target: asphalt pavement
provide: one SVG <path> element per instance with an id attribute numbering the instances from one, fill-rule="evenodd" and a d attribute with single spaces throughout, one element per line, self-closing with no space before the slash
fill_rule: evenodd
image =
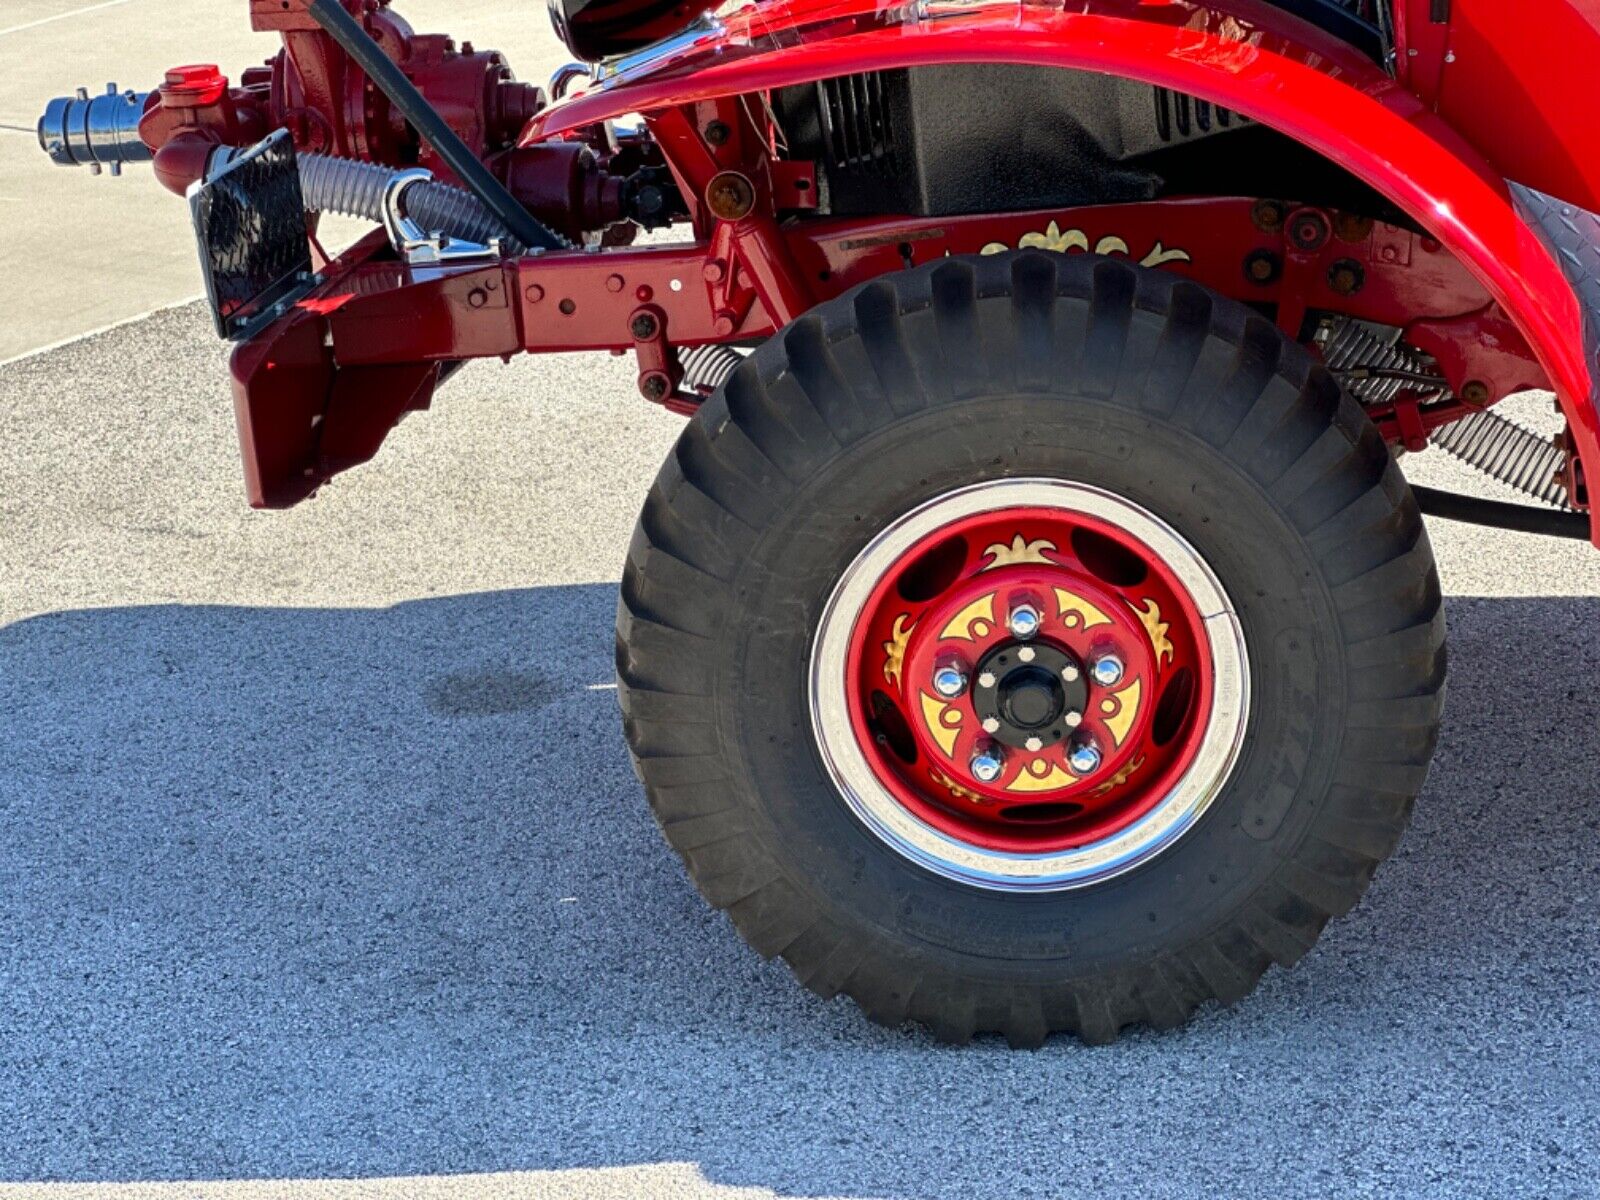
<path id="1" fill-rule="evenodd" d="M 1251 999 L 1164 1036 L 1139 1031 L 1102 1050 L 1059 1039 L 1030 1054 L 987 1041 L 959 1050 L 867 1024 L 847 1002 L 820 1003 L 755 955 L 698 898 L 653 825 L 623 748 L 611 668 L 616 578 L 637 507 L 680 422 L 637 399 L 626 363 L 598 355 L 470 365 L 369 464 L 289 514 L 250 513 L 243 502 L 223 352 L 196 306 L 147 313 L 199 291 L 182 205 L 143 176 L 93 180 L 47 166 L 32 144 L 31 121 L 44 97 L 110 78 L 143 88 L 174 62 L 216 59 L 233 72 L 273 49 L 248 29 L 238 0 L 123 0 L 0 0 L 0 224 L 10 235 L 0 326 L 0 361 L 0 1200 L 350 1200 L 838 1197 L 1600 1196 L 1599 924 L 1600 555 L 1585 546 L 1435 525 L 1449 605 L 1453 670 L 1443 742 L 1410 834 L 1362 903 L 1291 972 L 1274 970 Z M 535 1 L 405 0 L 415 24 L 508 49 L 523 76 L 540 80 L 560 56 Z M 1431 453 L 1407 462 L 1421 480 L 1498 494 Z M 117 320 L 131 323 L 42 353 L 38 348 Z"/>
<path id="2" fill-rule="evenodd" d="M 0 367 L 0 1181 L 0 1197 L 528 1196 L 863 1197 L 1594 1195 L 1600 1190 L 1598 781 L 1600 557 L 1585 546 L 1435 526 L 1448 591 L 1453 667 L 1443 744 L 1411 832 L 1366 899 L 1292 972 L 1274 970 L 1251 999 L 1172 1034 L 1137 1032 L 1102 1050 L 1059 1039 L 1030 1054 L 985 1041 L 961 1050 L 867 1024 L 847 1002 L 821 1003 L 753 954 L 698 898 L 653 825 L 623 748 L 610 667 L 615 581 L 636 508 L 679 423 L 635 398 L 626 363 L 600 356 L 471 365 L 369 465 L 289 514 L 250 513 L 242 502 L 222 349 L 190 306 Z"/>

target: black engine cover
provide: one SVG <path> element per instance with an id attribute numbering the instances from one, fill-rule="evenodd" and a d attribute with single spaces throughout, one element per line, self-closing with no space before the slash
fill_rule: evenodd
<path id="1" fill-rule="evenodd" d="M 1095 74 L 1046 67 L 957 65 L 895 70 L 837 78 L 778 91 L 773 102 L 792 157 L 818 162 L 823 211 L 841 216 L 889 212 L 931 216 L 1149 200 L 1164 187 L 1159 152 L 1248 125 L 1243 118 L 1205 103 L 1144 84 Z"/>

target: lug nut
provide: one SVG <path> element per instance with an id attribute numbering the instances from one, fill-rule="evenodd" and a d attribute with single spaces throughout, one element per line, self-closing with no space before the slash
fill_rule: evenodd
<path id="1" fill-rule="evenodd" d="M 1106 654 L 1095 660 L 1091 667 L 1091 673 L 1095 682 L 1102 686 L 1113 686 L 1120 682 L 1123 677 L 1125 668 L 1123 662 L 1115 654 Z"/>
<path id="2" fill-rule="evenodd" d="M 957 663 L 940 664 L 934 669 L 932 682 L 934 689 L 944 699 L 952 699 L 966 692 L 968 678 L 965 670 Z"/>
<path id="3" fill-rule="evenodd" d="M 970 768 L 974 777 L 984 783 L 993 783 L 998 780 L 1004 769 L 1004 758 L 999 748 L 995 746 L 986 746 L 975 751 L 970 761 Z"/>
<path id="4" fill-rule="evenodd" d="M 1100 750 L 1091 742 L 1085 741 L 1073 746 L 1068 755 L 1068 763 L 1073 772 L 1080 776 L 1086 776 L 1094 773 L 1101 766 L 1102 758 Z"/>
<path id="5" fill-rule="evenodd" d="M 1023 602 L 1013 606 L 1010 611 L 1007 624 L 1012 635 L 1019 639 L 1029 639 L 1037 633 L 1042 623 L 1042 614 L 1033 604 Z"/>

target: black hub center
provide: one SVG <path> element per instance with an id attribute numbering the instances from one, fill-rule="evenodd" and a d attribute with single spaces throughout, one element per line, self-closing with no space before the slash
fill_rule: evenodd
<path id="1" fill-rule="evenodd" d="M 1064 706 L 1064 683 L 1041 668 L 1029 665 L 1011 670 L 1000 680 L 999 705 L 1001 713 L 1007 722 L 1028 729 L 1036 729 L 1049 724 L 1061 714 Z"/>
<path id="2" fill-rule="evenodd" d="M 981 660 L 975 672 L 972 694 L 976 712 L 986 734 L 1004 745 L 1035 751 L 1067 739 L 1086 707 L 1088 687 L 1081 664 L 1056 646 L 1043 642 L 1013 642 L 995 648 Z"/>

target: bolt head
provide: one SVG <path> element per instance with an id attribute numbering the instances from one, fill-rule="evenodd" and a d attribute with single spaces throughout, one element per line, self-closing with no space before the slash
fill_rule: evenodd
<path id="1" fill-rule="evenodd" d="M 1037 634 L 1042 623 L 1042 616 L 1038 608 L 1029 603 L 1021 603 L 1012 607 L 1008 616 L 1008 629 L 1014 637 L 1021 639 L 1031 638 Z"/>
<path id="2" fill-rule="evenodd" d="M 995 717 L 989 717 L 982 720 L 982 728 L 988 733 L 992 734 L 997 732 L 1000 728 L 1000 722 Z"/>
<path id="3" fill-rule="evenodd" d="M 1083 714 L 1076 710 L 1068 710 L 1063 716 L 1063 721 L 1068 728 L 1077 728 L 1082 722 L 1083 718 Z"/>
<path id="4" fill-rule="evenodd" d="M 989 746 L 981 748 L 974 753 L 970 761 L 970 768 L 974 777 L 984 783 L 995 783 L 1004 771 L 1004 757 L 998 747 Z"/>
<path id="5" fill-rule="evenodd" d="M 1091 666 L 1091 675 L 1095 682 L 1102 686 L 1114 686 L 1122 680 L 1126 669 L 1120 658 L 1113 654 L 1105 654 L 1096 659 Z"/>
<path id="6" fill-rule="evenodd" d="M 1076 682 L 1080 676 L 1079 668 L 1075 665 L 1069 663 L 1066 667 L 1063 668 L 1061 674 L 1064 681 L 1068 683 Z"/>
<path id="7" fill-rule="evenodd" d="M 1043 747 L 1043 743 L 1041 739 L 1037 737 L 1028 737 L 1025 742 L 1025 748 L 1031 752 L 1039 752 Z"/>
<path id="8" fill-rule="evenodd" d="M 1090 742 L 1083 742 L 1073 747 L 1068 754 L 1068 764 L 1074 773 L 1080 776 L 1092 775 L 1102 764 L 1102 755 L 1098 748 Z"/>
<path id="9" fill-rule="evenodd" d="M 979 675 L 978 681 L 979 685 L 985 688 L 991 688 L 995 686 L 997 682 L 996 676 L 992 672 L 986 671 Z"/>
<path id="10" fill-rule="evenodd" d="M 968 678 L 966 672 L 958 663 L 947 663 L 936 667 L 933 673 L 933 688 L 942 698 L 951 699 L 961 695 L 966 691 Z"/>

